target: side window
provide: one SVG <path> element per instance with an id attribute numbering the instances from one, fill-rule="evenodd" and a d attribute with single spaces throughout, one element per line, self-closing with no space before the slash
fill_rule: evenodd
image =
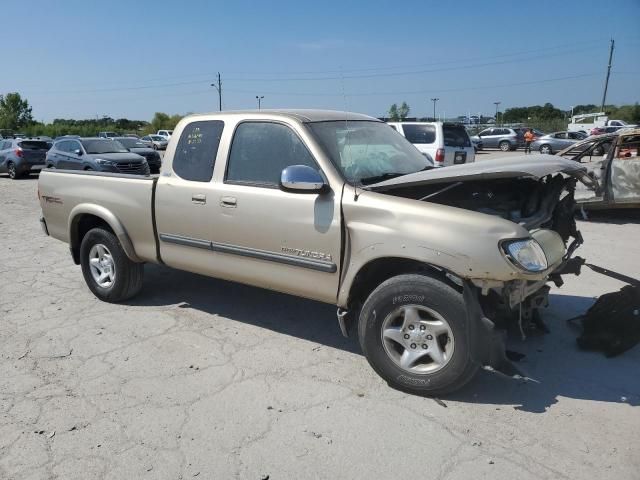
<path id="1" fill-rule="evenodd" d="M 226 180 L 231 182 L 248 183 L 269 186 L 278 186 L 282 170 L 290 165 L 306 165 L 315 169 L 319 169 L 312 156 L 298 136 L 287 126 L 275 123 L 257 122 L 245 122 L 237 126 L 231 146 L 227 170 Z"/>
<path id="2" fill-rule="evenodd" d="M 198 121 L 188 124 L 183 130 L 173 158 L 173 170 L 180 177 L 186 180 L 202 182 L 207 182 L 211 180 L 221 136 L 224 126 L 224 122 L 217 120 L 213 121 Z"/>
<path id="3" fill-rule="evenodd" d="M 66 152 L 68 151 L 68 147 L 67 149 L 69 142 L 67 141 L 61 141 L 56 144 L 56 149 L 62 152 Z"/>
<path id="4" fill-rule="evenodd" d="M 390 127 L 396 131 L 398 131 L 398 128 L 394 125 L 389 125 Z"/>
<path id="5" fill-rule="evenodd" d="M 489 128 L 484 130 L 479 133 L 479 136 L 488 136 L 492 134 L 492 129 Z"/>
<path id="6" fill-rule="evenodd" d="M 75 154 L 76 150 L 77 150 L 81 148 L 79 142 L 75 141 L 70 141 L 65 143 L 67 143 L 67 151 L 71 153 Z"/>
<path id="7" fill-rule="evenodd" d="M 427 125 L 405 124 L 403 128 L 405 136 L 410 143 L 415 144 L 431 144 L 435 142 L 436 136 L 436 130 L 435 126 L 431 125 Z"/>

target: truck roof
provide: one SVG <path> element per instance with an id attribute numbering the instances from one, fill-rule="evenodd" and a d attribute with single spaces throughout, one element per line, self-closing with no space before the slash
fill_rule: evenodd
<path id="1" fill-rule="evenodd" d="M 259 110 L 244 110 L 217 112 L 189 115 L 189 118 L 204 116 L 219 116 L 223 117 L 227 116 L 245 116 L 249 114 L 266 114 L 290 118 L 304 123 L 311 122 L 349 120 L 355 121 L 360 120 L 381 122 L 380 120 L 367 115 L 350 112 L 329 110 L 313 109 L 263 109 Z"/>

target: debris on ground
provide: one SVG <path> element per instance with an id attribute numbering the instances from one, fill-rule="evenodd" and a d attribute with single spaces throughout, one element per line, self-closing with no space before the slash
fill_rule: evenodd
<path id="1" fill-rule="evenodd" d="M 439 405 L 445 408 L 448 408 L 447 404 L 440 399 L 436 397 L 434 397 L 433 400 Z"/>
<path id="2" fill-rule="evenodd" d="M 590 350 L 601 351 L 608 357 L 616 356 L 630 349 L 640 342 L 640 281 L 597 267 L 586 264 L 597 272 L 630 283 L 618 291 L 605 294 L 599 297 L 595 303 L 582 315 L 571 319 L 568 321 L 580 321 L 584 331 L 577 339 L 578 346 L 584 350 Z"/>

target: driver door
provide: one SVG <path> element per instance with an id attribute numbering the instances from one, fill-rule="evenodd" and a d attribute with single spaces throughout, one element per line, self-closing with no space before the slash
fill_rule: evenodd
<path id="1" fill-rule="evenodd" d="M 335 302 L 339 284 L 339 270 L 341 239 L 341 217 L 340 202 L 341 188 L 320 193 L 293 193 L 280 190 L 279 183 L 282 170 L 290 165 L 307 165 L 319 171 L 318 165 L 302 139 L 291 127 L 282 123 L 269 121 L 248 121 L 239 123 L 234 132 L 223 183 L 216 186 L 216 223 L 212 233 L 212 243 L 221 276 L 228 279 L 327 302 Z"/>
<path id="2" fill-rule="evenodd" d="M 610 204 L 619 205 L 640 203 L 640 135 L 628 135 L 620 138 L 619 144 L 615 150 L 611 163 L 610 186 Z"/>

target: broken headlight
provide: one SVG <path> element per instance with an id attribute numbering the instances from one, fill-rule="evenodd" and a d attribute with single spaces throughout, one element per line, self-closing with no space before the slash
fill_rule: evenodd
<path id="1" fill-rule="evenodd" d="M 517 266 L 529 272 L 539 272 L 548 268 L 548 264 L 546 256 L 540 244 L 534 239 L 518 240 L 506 243 L 503 246 L 505 252 L 510 260 Z"/>

